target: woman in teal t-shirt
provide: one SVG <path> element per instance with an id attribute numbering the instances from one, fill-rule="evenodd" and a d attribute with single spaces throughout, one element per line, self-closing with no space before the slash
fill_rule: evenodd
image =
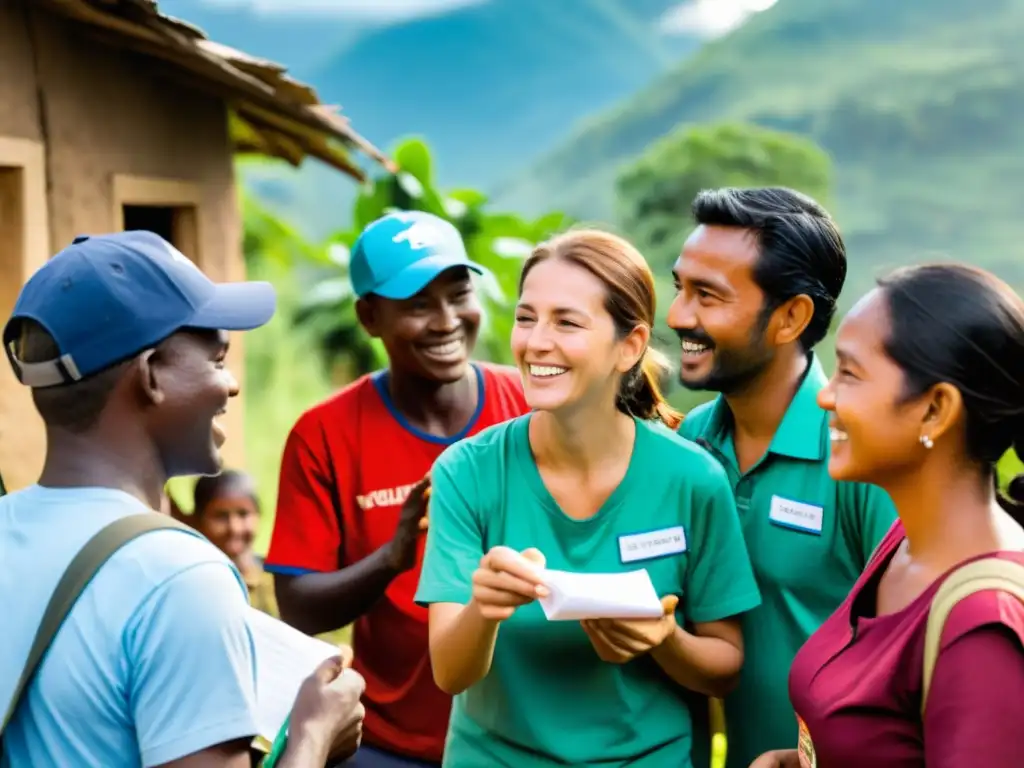
<path id="1" fill-rule="evenodd" d="M 652 768 L 685 768 L 690 765 L 691 728 L 684 690 L 722 696 L 736 680 L 744 657 L 737 615 L 760 604 L 729 485 L 721 468 L 706 452 L 673 434 L 680 418 L 663 400 L 658 388 L 659 360 L 648 344 L 655 314 L 654 279 L 641 255 L 623 239 L 598 231 L 574 231 L 539 246 L 523 266 L 512 347 L 533 413 L 494 427 L 449 448 L 434 464 L 429 533 L 417 601 L 430 606 L 430 652 L 436 682 L 455 698 L 443 765 L 454 768 L 515 767 L 558 765 Z M 661 619 L 629 620 L 548 621 L 536 599 L 545 595 L 543 567 L 576 572 L 648 571 L 666 611 Z"/>

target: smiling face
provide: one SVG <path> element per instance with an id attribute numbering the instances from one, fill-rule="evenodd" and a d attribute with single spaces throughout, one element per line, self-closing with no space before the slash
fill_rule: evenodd
<path id="1" fill-rule="evenodd" d="M 766 340 L 765 295 L 755 282 L 753 270 L 759 256 L 758 244 L 750 232 L 739 227 L 698 226 L 687 240 L 673 270 L 677 294 L 668 312 L 667 321 L 681 340 L 680 382 L 689 389 L 731 393 L 745 386 L 768 366 L 774 357 L 775 350 Z"/>
<path id="2" fill-rule="evenodd" d="M 613 320 L 606 307 L 607 295 L 605 285 L 591 272 L 564 259 L 548 258 L 531 267 L 523 282 L 511 339 L 513 356 L 522 374 L 526 399 L 531 408 L 542 411 L 555 411 L 603 403 L 613 410 L 621 376 L 639 360 L 646 345 L 645 331 L 641 328 L 619 339 Z"/>
<path id="3" fill-rule="evenodd" d="M 230 484 L 204 506 L 203 510 L 197 510 L 197 529 L 232 560 L 238 560 L 251 549 L 259 523 L 259 511 L 253 496 L 252 489 L 238 484 Z"/>
<path id="4" fill-rule="evenodd" d="M 831 456 L 829 462 L 829 473 L 836 480 L 868 482 L 884 486 L 890 479 L 913 469 L 926 459 L 927 453 L 920 439 L 929 416 L 929 399 L 925 396 L 907 399 L 904 373 L 886 352 L 885 345 L 890 329 L 889 314 L 883 291 L 876 289 L 860 300 L 847 315 L 839 329 L 836 342 L 836 371 L 826 387 L 819 393 L 818 404 L 830 413 Z"/>
<path id="5" fill-rule="evenodd" d="M 176 334 L 145 355 L 146 363 L 141 369 L 152 404 L 145 414 L 168 476 L 217 474 L 222 466 L 220 449 L 227 438 L 219 419 L 226 411 L 228 400 L 239 393 L 238 383 L 225 365 L 228 348 L 228 336 L 226 332 L 202 331 L 184 331 Z"/>
<path id="6" fill-rule="evenodd" d="M 361 322 L 371 335 L 380 339 L 388 353 L 391 370 L 440 383 L 449 383 L 461 380 L 466 374 L 471 354 L 476 342 L 481 321 L 481 309 L 468 272 L 463 266 L 444 271 L 416 295 L 408 299 L 399 300 L 371 297 L 359 301 L 357 308 Z"/>

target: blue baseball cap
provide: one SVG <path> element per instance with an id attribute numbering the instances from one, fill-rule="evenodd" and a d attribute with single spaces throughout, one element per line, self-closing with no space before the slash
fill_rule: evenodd
<path id="1" fill-rule="evenodd" d="M 72 383 L 104 370 L 151 347 L 184 328 L 232 331 L 250 330 L 268 322 L 275 312 L 276 298 L 273 286 L 267 282 L 214 283 L 191 261 L 161 237 L 145 230 L 79 237 L 35 272 L 23 287 L 3 334 L 5 350 L 18 379 L 28 387 L 39 388 Z M 53 338 L 61 354 L 54 360 L 26 362 L 18 359 L 15 346 L 21 320 L 37 321 Z"/>
<path id="2" fill-rule="evenodd" d="M 387 214 L 366 227 L 353 245 L 350 256 L 349 269 L 353 289 L 358 297 L 374 294 L 391 299 L 404 299 L 414 296 L 445 270 L 455 267 L 463 267 L 482 275 L 486 272 L 485 268 L 469 259 L 462 237 L 456 227 L 444 219 L 429 213 L 414 211 Z"/>

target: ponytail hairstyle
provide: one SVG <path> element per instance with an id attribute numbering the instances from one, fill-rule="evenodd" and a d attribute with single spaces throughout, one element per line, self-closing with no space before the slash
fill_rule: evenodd
<path id="1" fill-rule="evenodd" d="M 1024 459 L 1024 301 L 1006 284 L 987 271 L 968 265 L 941 263 L 904 268 L 879 281 L 890 317 L 890 334 L 884 345 L 888 356 L 903 370 L 906 399 L 916 398 L 938 383 L 947 382 L 959 390 L 965 412 L 965 453 L 968 459 L 982 467 L 997 482 L 995 465 L 1011 447 Z M 999 503 L 1018 523 L 1024 525 L 1024 474 L 1010 482 L 1006 494 L 996 492 Z"/>
<path id="2" fill-rule="evenodd" d="M 640 325 L 653 328 L 656 315 L 656 298 L 654 277 L 646 261 L 636 248 L 623 238 L 600 230 L 582 229 L 567 232 L 538 245 L 524 263 L 519 282 L 520 294 L 528 273 L 536 265 L 549 259 L 562 259 L 586 270 L 599 279 L 606 288 L 605 308 L 612 318 L 618 337 L 623 338 Z M 625 414 L 644 420 L 659 420 L 673 430 L 678 429 L 683 416 L 668 404 L 661 391 L 661 385 L 671 369 L 665 356 L 648 345 L 641 358 L 622 378 L 615 404 Z"/>

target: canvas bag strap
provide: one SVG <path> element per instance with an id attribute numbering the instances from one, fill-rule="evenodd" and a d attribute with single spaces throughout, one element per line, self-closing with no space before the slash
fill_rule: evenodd
<path id="1" fill-rule="evenodd" d="M 167 516 L 154 512 L 146 512 L 121 518 L 110 523 L 89 539 L 68 565 L 49 600 L 36 634 L 20 678 L 14 689 L 0 728 L 0 754 L 2 754 L 2 737 L 37 669 L 55 636 L 78 598 L 104 563 L 121 547 L 138 536 L 154 530 L 175 529 L 197 535 L 193 529 Z"/>
<path id="2" fill-rule="evenodd" d="M 1012 595 L 1024 603 L 1024 566 L 1016 562 L 998 558 L 984 558 L 959 568 L 945 580 L 933 598 L 930 609 L 926 628 L 922 685 L 921 714 L 923 720 L 932 677 L 939 654 L 942 633 L 945 622 L 955 605 L 968 596 L 987 590 L 999 590 Z"/>

